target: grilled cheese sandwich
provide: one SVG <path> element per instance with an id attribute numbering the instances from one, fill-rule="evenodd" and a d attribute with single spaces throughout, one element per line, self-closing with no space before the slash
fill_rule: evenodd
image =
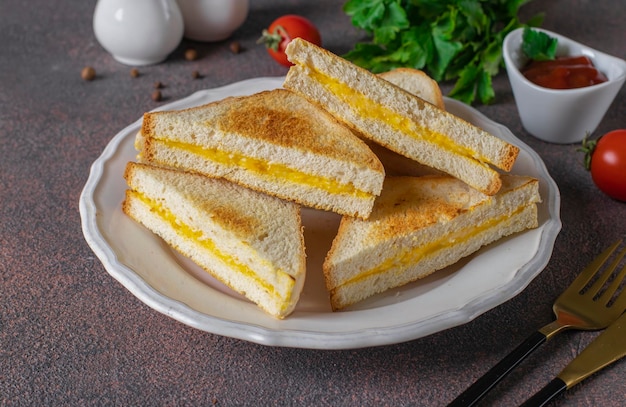
<path id="1" fill-rule="evenodd" d="M 365 221 L 343 217 L 338 232 L 323 266 L 326 283 L 334 310 L 339 310 L 373 295 L 412 282 L 450 265 L 503 237 L 538 225 L 537 204 L 540 200 L 537 180 L 529 177 L 509 175 L 502 175 L 503 186 L 497 194 L 488 196 L 469 187 L 461 181 L 446 175 L 434 175 L 419 177 L 388 177 L 369 219 Z"/>
<path id="2" fill-rule="evenodd" d="M 125 178 L 129 188 L 122 206 L 124 213 L 159 236 L 173 248 L 191 259 L 218 280 L 246 297 L 275 318 L 283 318 L 292 312 L 298 300 L 305 278 L 305 254 L 299 205 L 253 191 L 221 179 L 216 179 L 196 174 L 131 162 L 125 170 Z"/>
<path id="3" fill-rule="evenodd" d="M 284 83 L 284 87 L 302 95 L 311 101 L 322 106 L 335 117 L 350 126 L 361 135 L 393 151 L 436 169 L 447 173 L 488 195 L 496 194 L 501 185 L 499 170 L 510 171 L 519 152 L 518 148 L 451 114 L 383 79 L 307 41 L 297 38 L 290 43 L 286 50 L 289 59 L 294 65 L 290 69 Z"/>
<path id="4" fill-rule="evenodd" d="M 382 186 L 384 178 L 384 168 L 374 153 L 351 131 L 318 107 L 290 91 L 279 89 L 242 97 L 234 97 L 199 107 L 178 111 L 145 113 L 137 145 L 140 149 L 140 161 L 223 178 L 256 190 L 312 207 L 363 218 L 367 217 Z"/>

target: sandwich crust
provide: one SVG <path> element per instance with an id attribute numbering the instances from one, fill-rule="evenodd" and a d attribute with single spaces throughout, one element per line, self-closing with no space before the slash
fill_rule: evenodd
<path id="1" fill-rule="evenodd" d="M 401 67 L 389 71 L 378 74 L 379 77 L 386 80 L 403 89 L 415 95 L 441 109 L 445 111 L 445 105 L 439 84 L 424 72 L 420 70 L 406 67 Z"/>

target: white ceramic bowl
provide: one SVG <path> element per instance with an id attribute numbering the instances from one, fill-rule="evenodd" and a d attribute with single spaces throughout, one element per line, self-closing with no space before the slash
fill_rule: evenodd
<path id="1" fill-rule="evenodd" d="M 233 32 L 243 24 L 247 17 L 249 10 L 249 0 L 177 0 L 183 16 L 185 27 L 184 36 L 189 39 L 207 42 L 221 41 L 231 36 Z"/>
<path id="2" fill-rule="evenodd" d="M 529 133 L 538 138 L 551 143 L 568 144 L 581 142 L 586 134 L 595 130 L 626 80 L 626 61 L 606 54 L 544 29 L 532 28 L 538 31 L 542 31 L 558 40 L 557 56 L 569 56 L 584 55 L 590 58 L 597 69 L 606 75 L 608 82 L 582 88 L 560 90 L 550 89 L 536 85 L 525 78 L 520 71 L 528 60 L 521 48 L 523 40 L 523 27 L 513 31 L 506 36 L 503 45 L 503 55 L 507 71 L 522 124 Z"/>

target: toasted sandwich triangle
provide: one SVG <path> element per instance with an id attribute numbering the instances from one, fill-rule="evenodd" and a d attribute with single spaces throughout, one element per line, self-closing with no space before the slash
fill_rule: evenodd
<path id="1" fill-rule="evenodd" d="M 503 174 L 503 187 L 496 195 L 490 196 L 480 193 L 459 180 L 447 175 L 417 177 L 388 177 L 370 217 L 366 220 L 343 217 L 336 237 L 326 258 L 323 269 L 333 309 L 339 310 L 375 295 L 425 277 L 452 264 L 501 238 L 531 228 L 538 226 L 537 204 L 540 200 L 537 180 L 530 177 Z"/>
<path id="2" fill-rule="evenodd" d="M 350 130 L 318 106 L 283 88 L 241 97 L 232 97 L 205 105 L 179 111 L 145 113 L 139 143 L 141 161 L 224 178 L 252 189 L 315 208 L 363 218 L 368 216 L 376 196 L 380 193 L 385 175 L 383 166 L 369 147 Z"/>
<path id="3" fill-rule="evenodd" d="M 282 86 L 302 95 L 314 103 L 318 103 L 334 116 L 363 136 L 397 153 L 460 179 L 479 191 L 489 195 L 495 194 L 501 186 L 500 174 L 497 170 L 510 171 L 519 153 L 519 148 L 477 127 L 458 117 L 439 108 L 404 89 L 326 50 L 297 37 L 288 45 L 286 52 L 293 65 L 290 69 Z"/>
<path id="4" fill-rule="evenodd" d="M 211 178 L 197 174 L 131 162 L 127 166 L 125 173 L 128 189 L 122 206 L 124 213 L 163 239 L 167 244 L 192 260 L 219 281 L 245 296 L 269 314 L 277 318 L 283 318 L 292 312 L 298 300 L 305 278 L 305 255 L 303 235 L 299 205 L 248 189 L 222 179 Z"/>

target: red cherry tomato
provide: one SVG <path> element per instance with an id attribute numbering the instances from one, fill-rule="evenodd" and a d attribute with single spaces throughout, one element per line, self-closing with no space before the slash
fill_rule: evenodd
<path id="1" fill-rule="evenodd" d="M 586 148 L 590 158 L 589 167 L 593 181 L 600 190 L 615 199 L 626 202 L 626 129 L 619 129 L 610 132 L 598 139 L 597 143 L 591 142 L 586 142 L 593 144 Z"/>
<path id="2" fill-rule="evenodd" d="M 299 37 L 317 45 L 321 45 L 321 37 L 317 28 L 307 19 L 301 16 L 295 15 L 285 15 L 273 21 L 267 30 L 264 30 L 259 42 L 265 44 L 268 52 L 276 61 L 285 66 L 289 67 L 294 64 L 289 62 L 285 53 L 285 49 L 291 40 Z"/>

